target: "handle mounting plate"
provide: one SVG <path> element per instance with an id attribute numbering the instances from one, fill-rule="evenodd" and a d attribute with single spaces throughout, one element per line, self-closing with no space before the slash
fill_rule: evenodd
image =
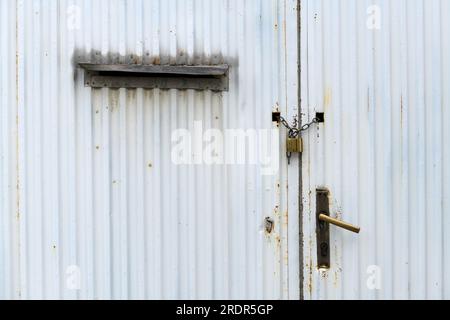
<path id="1" fill-rule="evenodd" d="M 319 217 L 321 214 L 330 215 L 329 210 L 329 191 L 326 189 L 316 189 L 316 222 L 317 250 L 318 268 L 330 269 L 330 236 L 329 231 L 330 227 L 328 223 L 320 220 Z"/>

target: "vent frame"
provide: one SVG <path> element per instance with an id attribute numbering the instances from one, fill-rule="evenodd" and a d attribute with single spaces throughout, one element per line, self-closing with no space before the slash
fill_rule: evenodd
<path id="1" fill-rule="evenodd" d="M 191 89 L 198 90 L 229 91 L 229 66 L 225 64 L 218 65 L 142 65 L 79 63 L 78 65 L 85 70 L 85 75 L 84 82 L 86 87 L 99 88 L 111 88 L 115 89 L 124 88 L 135 89 L 139 88 L 148 89 L 175 89 L 184 90 Z"/>

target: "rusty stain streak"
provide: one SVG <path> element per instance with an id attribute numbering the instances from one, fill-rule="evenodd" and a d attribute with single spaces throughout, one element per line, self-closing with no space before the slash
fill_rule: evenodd
<path id="1" fill-rule="evenodd" d="M 324 94 L 324 109 L 327 109 L 330 105 L 331 107 L 332 95 L 332 89 L 329 87 L 327 87 Z"/>
<path id="2" fill-rule="evenodd" d="M 311 236 L 309 239 L 309 251 L 310 249 L 309 256 L 309 273 L 308 288 L 310 296 L 311 297 L 313 293 L 313 263 L 312 254 L 313 242 Z"/>

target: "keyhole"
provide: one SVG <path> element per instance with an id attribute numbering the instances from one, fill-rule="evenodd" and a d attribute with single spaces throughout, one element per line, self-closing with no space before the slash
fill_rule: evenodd
<path id="1" fill-rule="evenodd" d="M 328 244 L 326 243 L 322 243 L 320 247 L 321 251 L 321 256 L 324 257 L 328 256 Z"/>

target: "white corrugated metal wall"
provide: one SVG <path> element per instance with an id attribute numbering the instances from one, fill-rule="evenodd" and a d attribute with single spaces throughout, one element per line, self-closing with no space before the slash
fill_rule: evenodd
<path id="1" fill-rule="evenodd" d="M 16 206 L 17 200 L 17 169 L 16 171 L 17 156 L 16 113 L 17 115 L 16 102 L 17 95 L 16 88 L 16 31 L 16 22 L 15 7 L 10 5 L 11 3 L 3 0 L 0 4 L 0 124 L 0 298 L 5 298 L 18 293 L 14 291 L 17 284 L 15 275 L 18 275 L 18 241 L 17 237 L 18 223 Z"/>
<path id="2" fill-rule="evenodd" d="M 302 107 L 308 117 L 319 111 L 326 112 L 326 123 L 308 135 L 303 162 L 304 241 L 305 247 L 304 293 L 306 298 L 321 299 L 377 298 L 392 299 L 433 299 L 450 298 L 450 173 L 450 36 L 450 0 L 387 0 L 383 1 L 339 0 L 302 0 Z M 361 235 L 354 235 L 332 227 L 332 269 L 321 274 L 316 268 L 315 225 L 315 189 L 319 186 L 330 188 L 333 215 L 361 226 Z M 374 274 L 381 282 L 374 281 Z"/>
<path id="3" fill-rule="evenodd" d="M 189 127 L 194 120 L 203 120 L 206 127 L 229 128 L 270 128 L 270 112 L 278 107 L 291 118 L 297 107 L 297 1 L 164 1 L 93 1 L 9 0 L 0 2 L 0 64 L 1 68 L 0 149 L 0 298 L 298 298 L 298 203 L 297 158 L 288 169 L 282 160 L 281 176 L 267 178 L 257 175 L 257 166 L 172 168 L 166 137 L 173 128 Z M 302 102 L 305 122 L 318 111 L 326 112 L 326 124 L 307 136 L 303 160 L 304 298 L 450 298 L 450 278 L 445 272 L 450 266 L 449 170 L 445 164 L 449 162 L 450 87 L 449 0 L 360 1 L 302 0 Z M 73 68 L 77 60 L 159 63 L 230 63 L 232 88 L 221 96 L 213 93 L 133 90 L 91 90 L 84 87 L 82 72 Z M 358 237 L 333 228 L 332 269 L 320 275 L 315 266 L 314 189 L 322 185 L 331 189 L 333 214 L 363 227 Z M 379 266 L 381 285 L 377 291 L 367 288 L 369 266 Z M 262 221 L 267 215 L 276 218 L 276 232 L 269 236 L 261 234 Z M 380 29 L 367 28 L 367 21 L 380 8 Z M 81 281 L 80 291 L 72 288 L 79 272 Z"/>
<path id="4" fill-rule="evenodd" d="M 258 165 L 216 166 L 174 166 L 171 161 L 171 133 L 173 129 L 192 128 L 196 120 L 202 121 L 205 128 L 273 129 L 272 111 L 278 109 L 291 117 L 296 113 L 298 100 L 297 1 L 183 0 L 9 0 L 0 2 L 1 44 L 1 131 L 1 190 L 0 298 L 44 299 L 57 298 L 104 299 L 149 298 L 299 298 L 298 159 L 288 168 L 282 151 L 282 167 L 278 175 L 262 176 Z M 230 91 L 222 94 L 208 92 L 144 90 L 94 90 L 84 87 L 82 70 L 75 67 L 78 61 L 133 63 L 230 64 Z M 275 231 L 268 235 L 263 230 L 265 216 L 275 219 Z"/>

